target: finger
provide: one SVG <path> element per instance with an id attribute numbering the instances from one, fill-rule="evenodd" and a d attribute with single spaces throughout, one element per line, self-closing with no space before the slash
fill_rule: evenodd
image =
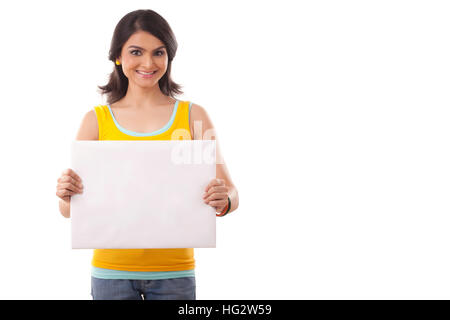
<path id="1" fill-rule="evenodd" d="M 68 175 L 65 175 L 59 179 L 59 181 L 60 183 L 67 182 L 71 183 L 76 186 L 80 188 L 83 188 L 83 184 L 77 180 L 72 177 Z"/>
<path id="2" fill-rule="evenodd" d="M 75 194 L 75 192 L 65 189 L 60 189 L 56 191 L 56 195 L 59 197 L 63 197 L 70 196 L 74 194 Z"/>
<path id="3" fill-rule="evenodd" d="M 205 191 L 207 193 L 211 193 L 211 188 L 220 187 L 226 187 L 224 180 L 213 179 L 209 184 Z"/>
<path id="4" fill-rule="evenodd" d="M 211 187 L 216 186 L 225 185 L 224 181 L 223 179 L 219 179 L 215 178 L 217 179 L 212 179 L 205 189 L 205 191 L 208 191 Z"/>
<path id="5" fill-rule="evenodd" d="M 64 201 L 68 202 L 69 201 L 70 201 L 71 196 L 59 196 L 58 192 L 56 195 L 61 199 Z"/>
<path id="6" fill-rule="evenodd" d="M 64 170 L 62 174 L 64 175 L 68 175 L 80 182 L 81 182 L 81 178 L 71 169 L 69 168 L 65 170 Z"/>
<path id="7" fill-rule="evenodd" d="M 225 186 L 215 186 L 213 187 L 212 187 L 208 190 L 209 191 L 204 193 L 203 198 L 204 199 L 208 197 L 213 193 L 220 192 L 218 193 L 228 192 L 228 188 Z"/>
<path id="8" fill-rule="evenodd" d="M 62 190 L 57 190 L 56 193 L 57 196 L 62 199 L 69 197 L 69 198 L 74 195 L 78 194 L 78 192 L 71 191 L 66 189 L 60 189 Z"/>
<path id="9" fill-rule="evenodd" d="M 227 200 L 227 196 L 228 197 L 227 193 L 214 193 L 209 196 L 209 197 L 205 199 L 205 201 L 218 200 L 218 199 L 221 200 Z"/>
<path id="10" fill-rule="evenodd" d="M 227 205 L 228 201 L 226 200 L 216 200 L 214 201 L 210 201 L 209 204 L 210 206 L 215 207 L 223 207 Z"/>
<path id="11" fill-rule="evenodd" d="M 57 196 L 62 199 L 65 200 L 75 194 L 75 192 L 67 190 L 58 190 L 56 193 Z"/>
<path id="12" fill-rule="evenodd" d="M 83 189 L 76 186 L 71 183 L 62 183 L 57 186 L 57 189 L 62 190 L 66 189 L 75 192 L 82 192 Z"/>
<path id="13" fill-rule="evenodd" d="M 70 183 L 60 183 L 57 187 L 58 190 L 67 190 L 65 189 L 75 192 L 79 192 L 77 191 L 81 190 L 81 189 L 74 185 Z"/>
<path id="14" fill-rule="evenodd" d="M 76 194 L 77 193 L 69 190 L 63 190 L 61 194 L 62 194 L 63 197 L 72 196 Z"/>

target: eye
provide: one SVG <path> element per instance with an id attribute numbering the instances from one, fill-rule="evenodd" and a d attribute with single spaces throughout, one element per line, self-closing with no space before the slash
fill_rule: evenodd
<path id="1" fill-rule="evenodd" d="M 165 55 L 163 54 L 166 53 L 162 50 L 158 50 L 157 52 L 156 50 L 156 55 L 159 56 Z"/>
<path id="2" fill-rule="evenodd" d="M 140 54 L 140 50 L 133 50 L 129 52 L 133 55 L 138 55 L 133 53 L 135 52 L 139 52 Z"/>

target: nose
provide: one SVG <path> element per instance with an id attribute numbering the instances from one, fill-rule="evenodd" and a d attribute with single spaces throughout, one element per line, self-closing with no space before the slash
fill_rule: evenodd
<path id="1" fill-rule="evenodd" d="M 143 58 L 141 64 L 142 68 L 146 68 L 148 70 L 153 65 L 153 61 L 151 56 L 147 56 Z"/>

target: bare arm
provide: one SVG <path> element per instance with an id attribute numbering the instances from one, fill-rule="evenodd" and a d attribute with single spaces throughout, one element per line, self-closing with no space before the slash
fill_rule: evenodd
<path id="1" fill-rule="evenodd" d="M 211 120 L 204 108 L 196 104 L 192 104 L 190 116 L 190 124 L 191 134 L 194 140 L 216 140 L 216 157 L 217 161 L 216 166 L 216 178 L 224 181 L 227 188 L 227 193 L 230 198 L 231 206 L 229 213 L 237 209 L 239 205 L 239 197 L 237 189 L 234 185 L 220 150 L 216 132 Z M 217 212 L 221 212 L 220 208 L 218 208 Z"/>
<path id="2" fill-rule="evenodd" d="M 57 192 L 57 196 L 61 198 L 59 202 L 59 209 L 63 217 L 70 218 L 70 201 L 71 195 L 79 191 L 79 183 L 81 183 L 81 179 L 70 169 L 66 169 L 58 180 Z M 77 134 L 76 140 L 98 140 L 99 136 L 98 131 L 98 125 L 96 115 L 94 109 L 85 114 Z"/>

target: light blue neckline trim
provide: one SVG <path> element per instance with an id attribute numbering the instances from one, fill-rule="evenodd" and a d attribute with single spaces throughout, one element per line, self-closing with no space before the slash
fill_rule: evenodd
<path id="1" fill-rule="evenodd" d="M 117 279 L 140 280 L 154 280 L 167 279 L 187 277 L 195 277 L 195 269 L 190 270 L 174 271 L 159 271 L 155 272 L 139 271 L 128 271 L 116 270 L 94 267 L 92 265 L 91 274 L 94 278 L 107 279 Z"/>
<path id="2" fill-rule="evenodd" d="M 158 130 L 148 133 L 144 133 L 134 132 L 124 128 L 119 124 L 115 118 L 113 113 L 109 104 L 107 106 L 114 122 L 116 126 L 122 133 L 132 136 L 141 137 L 150 136 L 154 136 L 163 133 L 169 129 L 172 125 L 174 121 L 177 111 L 179 100 L 176 100 L 173 112 L 169 121 L 164 127 Z"/>
<path id="3" fill-rule="evenodd" d="M 190 124 L 190 115 L 192 104 L 192 102 L 189 103 L 188 119 L 188 120 Z"/>

